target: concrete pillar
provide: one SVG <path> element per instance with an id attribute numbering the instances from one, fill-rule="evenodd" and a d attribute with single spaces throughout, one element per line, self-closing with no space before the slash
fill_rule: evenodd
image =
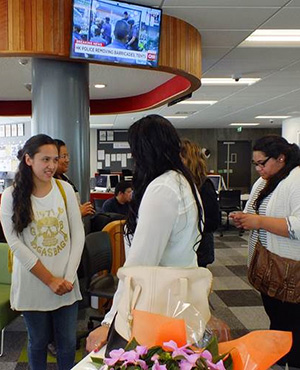
<path id="1" fill-rule="evenodd" d="M 282 126 L 282 135 L 287 141 L 291 143 L 296 143 L 299 147 L 300 145 L 300 117 L 296 117 L 294 118 L 290 118 L 283 121 Z"/>
<path id="2" fill-rule="evenodd" d="M 32 135 L 40 133 L 47 134 L 53 138 L 61 139 L 66 143 L 70 156 L 70 167 L 68 175 L 80 192 L 82 202 L 89 200 L 90 159 L 89 108 L 89 65 L 84 63 L 68 62 L 48 59 L 34 58 L 32 61 Z"/>

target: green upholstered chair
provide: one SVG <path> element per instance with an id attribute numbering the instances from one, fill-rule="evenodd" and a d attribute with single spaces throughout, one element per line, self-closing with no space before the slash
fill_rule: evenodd
<path id="1" fill-rule="evenodd" d="M 3 354 L 4 348 L 4 335 L 5 327 L 15 318 L 21 313 L 16 311 L 11 310 L 10 305 L 10 293 L 11 279 L 11 275 L 8 271 L 8 244 L 4 243 L 0 243 L 0 325 L 1 335 L 0 356 L 4 355 Z"/>

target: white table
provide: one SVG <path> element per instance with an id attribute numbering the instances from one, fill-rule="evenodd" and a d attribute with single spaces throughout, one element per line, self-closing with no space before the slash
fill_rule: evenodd
<path id="1" fill-rule="evenodd" d="M 90 356 L 103 358 L 105 353 L 106 346 L 99 350 L 101 351 L 95 353 L 93 352 L 92 352 L 82 359 L 79 363 L 74 366 L 71 370 L 93 370 L 97 369 L 97 367 L 93 365 L 92 361 L 90 358 Z"/>

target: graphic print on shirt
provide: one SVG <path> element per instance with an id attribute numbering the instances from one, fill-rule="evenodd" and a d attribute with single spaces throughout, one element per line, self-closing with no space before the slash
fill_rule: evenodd
<path id="1" fill-rule="evenodd" d="M 64 230 L 64 223 L 62 219 L 62 214 L 65 212 L 63 208 L 58 207 L 57 213 L 53 209 L 46 211 L 37 211 L 36 213 L 30 229 L 31 234 L 34 238 L 30 245 L 36 250 L 39 255 L 51 257 L 55 256 L 63 250 L 68 240 L 68 234 Z"/>

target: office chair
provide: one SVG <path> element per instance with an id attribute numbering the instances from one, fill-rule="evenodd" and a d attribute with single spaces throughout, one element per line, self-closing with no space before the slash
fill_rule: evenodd
<path id="1" fill-rule="evenodd" d="M 229 230 L 229 214 L 232 212 L 237 211 L 241 211 L 241 191 L 239 190 L 221 190 L 219 194 L 220 219 L 220 226 L 221 224 L 220 232 L 220 236 L 223 236 L 222 221 L 222 212 L 226 212 L 226 225 L 225 230 Z"/>
<path id="2" fill-rule="evenodd" d="M 82 293 L 83 297 L 89 296 L 89 298 L 93 296 L 106 299 L 107 303 L 103 308 L 108 311 L 112 299 L 117 288 L 118 281 L 116 276 L 111 274 L 112 260 L 112 251 L 109 234 L 107 232 L 99 231 L 87 235 L 85 239 L 85 244 L 81 262 L 81 266 L 83 273 L 83 277 L 81 281 L 84 285 Z M 92 330 L 94 327 L 94 321 L 102 321 L 104 317 L 102 316 L 90 316 L 88 323 L 88 331 Z M 88 335 L 87 333 L 77 337 L 77 344 L 80 344 L 80 340 Z"/>
<path id="3" fill-rule="evenodd" d="M 10 297 L 11 279 L 11 275 L 8 271 L 8 252 L 9 248 L 8 244 L 4 243 L 0 243 L 0 329 L 1 333 L 0 346 L 0 358 L 4 352 L 4 337 L 5 329 L 16 317 L 20 315 L 20 312 L 15 311 L 11 310 L 10 305 Z"/>
<path id="4" fill-rule="evenodd" d="M 105 199 L 99 199 L 95 198 L 93 201 L 95 210 L 97 212 L 102 212 L 102 207 L 104 203 L 107 200 Z"/>
<path id="5" fill-rule="evenodd" d="M 116 220 L 107 224 L 102 230 L 108 233 L 110 237 L 111 244 L 112 250 L 112 264 L 111 273 L 116 275 L 119 268 L 124 265 L 125 259 L 125 255 L 124 238 L 123 227 L 126 220 Z"/>
<path id="6" fill-rule="evenodd" d="M 91 232 L 102 231 L 105 226 L 111 222 L 115 220 L 120 220 L 125 218 L 125 216 L 120 214 L 115 213 L 111 213 L 105 212 L 107 213 L 101 212 L 97 212 L 96 214 L 91 217 Z"/>

